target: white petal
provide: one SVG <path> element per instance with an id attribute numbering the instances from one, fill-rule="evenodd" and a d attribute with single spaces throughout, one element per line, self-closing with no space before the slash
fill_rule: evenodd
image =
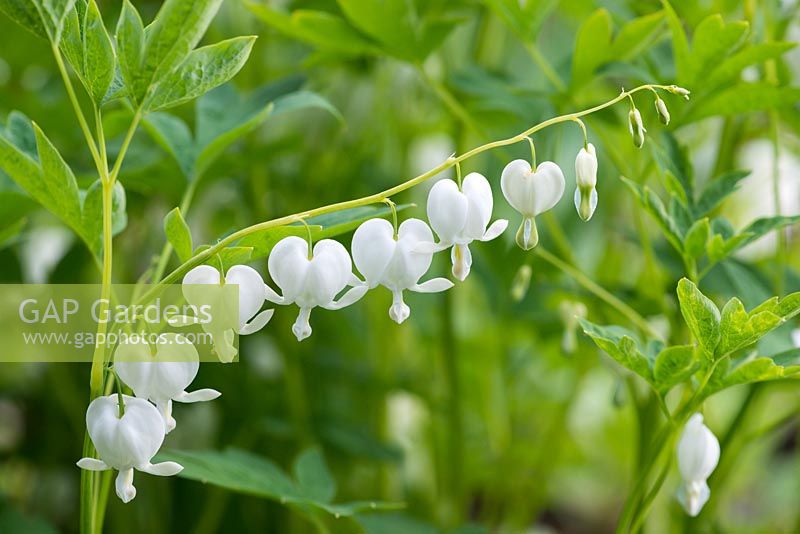
<path id="1" fill-rule="evenodd" d="M 530 216 L 534 215 L 534 207 L 531 202 L 527 184 L 529 182 L 532 172 L 531 164 L 525 160 L 519 159 L 513 161 L 506 165 L 501 175 L 501 189 L 508 203 L 516 210 L 524 215 Z"/>
<path id="2" fill-rule="evenodd" d="M 533 213 L 537 215 L 549 210 L 555 206 L 562 197 L 565 189 L 565 180 L 561 169 L 553 162 L 545 161 L 537 167 L 537 169 L 532 178 L 533 182 L 532 194 L 535 212 Z"/>
<path id="3" fill-rule="evenodd" d="M 389 310 L 389 317 L 398 324 L 402 324 L 410 315 L 410 309 L 403 300 L 402 290 L 393 291 L 393 302 Z"/>
<path id="4" fill-rule="evenodd" d="M 352 274 L 352 263 L 348 252 L 342 244 L 334 240 L 326 239 L 318 242 L 314 247 L 314 256 L 309 265 L 303 290 L 302 297 L 297 299 L 298 304 L 305 307 L 321 306 L 329 303 L 347 286 Z"/>
<path id="5" fill-rule="evenodd" d="M 183 470 L 183 466 L 175 462 L 168 461 L 156 464 L 147 463 L 137 467 L 138 470 L 150 474 L 158 476 L 172 476 L 177 474 Z"/>
<path id="6" fill-rule="evenodd" d="M 118 475 L 116 478 L 115 485 L 116 493 L 123 503 L 127 503 L 134 499 L 136 495 L 136 489 L 133 485 L 133 477 L 134 473 L 132 468 L 128 468 L 119 471 Z"/>
<path id="7" fill-rule="evenodd" d="M 222 396 L 220 392 L 213 389 L 207 388 L 189 392 L 185 391 L 175 397 L 174 400 L 183 403 L 190 403 L 210 401 Z"/>
<path id="8" fill-rule="evenodd" d="M 509 221 L 505 219 L 498 219 L 489 227 L 481 238 L 478 239 L 481 241 L 490 241 L 500 236 L 508 227 Z"/>
<path id="9" fill-rule="evenodd" d="M 461 233 L 467 223 L 468 198 L 458 188 L 457 184 L 451 179 L 442 179 L 435 183 L 429 193 L 427 203 L 427 213 L 430 224 L 443 243 L 453 243 Z"/>
<path id="10" fill-rule="evenodd" d="M 237 285 L 239 294 L 239 323 L 240 327 L 247 323 L 251 318 L 255 316 L 264 304 L 266 297 L 266 287 L 260 274 L 254 269 L 245 265 L 237 265 L 228 270 L 226 277 L 226 283 Z"/>
<path id="11" fill-rule="evenodd" d="M 306 272 L 310 262 L 308 258 L 308 243 L 303 239 L 297 236 L 288 236 L 277 243 L 271 251 L 268 261 L 268 270 L 272 279 L 281 290 L 286 303 L 292 303 L 301 291 L 305 282 Z"/>
<path id="12" fill-rule="evenodd" d="M 292 331 L 299 342 L 309 337 L 312 333 L 312 329 L 310 323 L 310 318 L 311 308 L 301 308 L 297 318 L 292 327 Z"/>
<path id="13" fill-rule="evenodd" d="M 168 435 L 175 428 L 177 424 L 176 420 L 172 416 L 172 399 L 168 399 L 156 403 L 156 408 L 158 409 L 162 416 L 165 427 L 165 431 Z"/>
<path id="14" fill-rule="evenodd" d="M 200 265 L 190 270 L 184 277 L 182 282 L 184 285 L 201 284 L 219 285 L 221 280 L 220 272 L 215 268 L 209 265 Z"/>
<path id="15" fill-rule="evenodd" d="M 595 153 L 595 146 L 589 142 L 588 149 L 582 147 L 576 157 L 575 164 L 576 180 L 577 186 L 587 188 L 596 186 L 597 178 L 598 163 Z"/>
<path id="16" fill-rule="evenodd" d="M 367 292 L 369 288 L 365 285 L 353 287 L 349 290 L 338 300 L 322 306 L 330 310 L 337 310 L 348 306 L 360 300 Z"/>
<path id="17" fill-rule="evenodd" d="M 710 498 L 710 489 L 706 481 L 701 481 L 684 484 L 680 489 L 678 495 L 678 499 L 681 504 L 689 516 L 696 517 Z"/>
<path id="18" fill-rule="evenodd" d="M 370 219 L 360 225 L 354 234 L 351 247 L 354 265 L 365 278 L 369 287 L 375 287 L 380 281 L 394 253 L 396 242 L 393 237 L 393 225 L 384 219 Z"/>
<path id="19" fill-rule="evenodd" d="M 384 274 L 382 283 L 391 290 L 402 289 L 415 285 L 420 277 L 426 273 L 430 267 L 432 260 L 432 253 L 423 252 L 423 243 L 432 243 L 433 235 L 427 224 L 423 221 L 413 218 L 405 221 L 400 225 L 398 233 L 397 249 L 389 266 Z"/>
<path id="20" fill-rule="evenodd" d="M 468 246 L 466 245 L 455 245 L 452 249 L 451 255 L 452 267 L 452 272 L 455 278 L 461 281 L 464 281 L 470 272 L 472 263 L 472 256 Z"/>
<path id="21" fill-rule="evenodd" d="M 409 288 L 413 291 L 423 293 L 430 293 L 441 292 L 449 289 L 454 286 L 453 282 L 445 278 L 435 278 Z"/>
<path id="22" fill-rule="evenodd" d="M 229 328 L 220 336 L 218 333 L 214 338 L 214 349 L 219 359 L 223 363 L 229 363 L 233 361 L 238 354 L 238 350 L 234 344 L 235 336 L 235 332 Z"/>
<path id="23" fill-rule="evenodd" d="M 253 320 L 241 327 L 239 331 L 239 335 L 249 335 L 257 332 L 264 328 L 271 319 L 274 314 L 274 309 L 265 310 L 257 315 Z"/>
<path id="24" fill-rule="evenodd" d="M 481 238 L 484 234 L 491 218 L 493 207 L 493 197 L 491 188 L 488 181 L 483 175 L 474 172 L 467 175 L 462 184 L 462 188 L 463 194 L 468 198 L 468 211 L 464 228 L 459 240 L 466 244 L 472 240 Z"/>
<path id="25" fill-rule="evenodd" d="M 265 297 L 268 301 L 273 303 L 282 305 L 289 304 L 284 297 L 281 296 L 276 292 L 270 286 L 265 284 Z"/>
<path id="26" fill-rule="evenodd" d="M 716 468 L 720 455 L 720 445 L 713 433 L 703 423 L 703 416 L 697 412 L 687 422 L 678 444 L 678 461 L 680 473 L 685 481 L 693 481 L 706 480 Z"/>
<path id="27" fill-rule="evenodd" d="M 86 457 L 79 460 L 76 465 L 82 469 L 90 471 L 104 471 L 112 468 L 106 464 L 102 461 L 94 458 L 90 458 Z"/>

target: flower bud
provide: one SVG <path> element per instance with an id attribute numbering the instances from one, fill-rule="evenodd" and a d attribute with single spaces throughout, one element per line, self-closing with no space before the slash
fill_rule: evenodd
<path id="1" fill-rule="evenodd" d="M 665 88 L 671 93 L 683 97 L 687 100 L 689 100 L 690 91 L 682 87 L 676 85 L 672 85 Z"/>
<path id="2" fill-rule="evenodd" d="M 655 106 L 660 122 L 664 124 L 664 125 L 668 125 L 670 121 L 670 114 L 668 109 L 664 101 L 660 97 L 656 97 Z"/>
<path id="3" fill-rule="evenodd" d="M 698 515 L 710 496 L 710 490 L 706 481 L 716 467 L 720 456 L 720 446 L 717 439 L 707 426 L 703 425 L 703 416 L 696 412 L 688 421 L 681 436 L 677 449 L 679 470 L 684 483 L 677 497 L 688 514 L 693 517 Z"/>
<path id="4" fill-rule="evenodd" d="M 529 289 L 532 273 L 532 269 L 530 265 L 526 264 L 520 267 L 513 280 L 511 288 L 511 297 L 515 302 L 519 302 L 523 300 Z"/>
<path id="5" fill-rule="evenodd" d="M 580 302 L 565 300 L 559 306 L 562 321 L 564 324 L 564 330 L 561 343 L 562 351 L 566 354 L 572 354 L 576 351 L 578 342 L 577 337 L 577 331 L 579 324 L 579 320 L 585 318 L 587 314 L 586 306 Z"/>
<path id="6" fill-rule="evenodd" d="M 589 143 L 587 147 L 580 150 L 575 160 L 576 180 L 577 186 L 574 197 L 575 206 L 582 220 L 587 221 L 591 218 L 596 208 L 597 202 L 597 193 L 595 188 L 597 181 L 597 170 L 598 166 L 594 144 Z"/>
<path id="7" fill-rule="evenodd" d="M 638 109 L 634 108 L 629 113 L 629 131 L 632 136 L 634 143 L 637 148 L 641 148 L 644 143 L 646 130 L 642 121 L 641 115 Z"/>

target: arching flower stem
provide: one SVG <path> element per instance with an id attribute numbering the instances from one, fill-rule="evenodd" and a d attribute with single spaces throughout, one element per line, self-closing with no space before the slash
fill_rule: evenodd
<path id="1" fill-rule="evenodd" d="M 612 99 L 588 109 L 551 118 L 535 125 L 516 135 L 508 138 L 494 141 L 474 148 L 458 156 L 449 158 L 437 166 L 424 173 L 384 191 L 356 199 L 335 203 L 263 222 L 244 228 L 225 237 L 214 245 L 191 258 L 175 269 L 141 297 L 135 304 L 144 304 L 159 296 L 165 287 L 179 281 L 184 274 L 194 267 L 203 263 L 215 254 L 243 238 L 254 233 L 287 225 L 299 220 L 353 208 L 379 203 L 406 190 L 414 187 L 453 167 L 458 164 L 486 151 L 519 143 L 528 137 L 551 126 L 589 115 L 610 107 L 628 98 L 633 94 L 645 90 L 658 89 L 671 92 L 671 86 L 654 84 L 647 84 L 622 92 Z"/>

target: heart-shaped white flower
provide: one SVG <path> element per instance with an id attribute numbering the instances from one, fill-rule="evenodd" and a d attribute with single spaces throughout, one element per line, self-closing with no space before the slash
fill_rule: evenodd
<path id="1" fill-rule="evenodd" d="M 152 347 L 145 342 L 137 343 L 127 340 L 116 348 L 114 360 L 114 369 L 121 380 L 133 390 L 136 397 L 146 399 L 154 403 L 163 417 L 167 434 L 176 427 L 176 423 L 172 415 L 172 402 L 192 403 L 213 400 L 222 394 L 214 389 L 202 389 L 189 393 L 185 390 L 193 381 L 199 371 L 199 356 L 196 348 L 183 336 L 173 333 L 165 333 L 160 335 L 159 344 Z"/>
<path id="2" fill-rule="evenodd" d="M 290 304 L 295 303 L 300 307 L 300 312 L 292 330 L 299 342 L 311 335 L 312 329 L 309 322 L 311 310 L 317 306 L 332 310 L 341 309 L 359 300 L 369 289 L 352 274 L 352 261 L 345 247 L 336 241 L 325 239 L 316 243 L 310 255 L 308 242 L 297 236 L 290 236 L 283 239 L 273 247 L 268 260 L 269 273 L 275 283 L 283 293 L 279 295 L 266 285 L 267 300 L 279 304 Z M 354 286 L 337 301 L 336 296 L 349 286 Z"/>
<path id="3" fill-rule="evenodd" d="M 473 240 L 489 241 L 499 236 L 507 227 L 508 221 L 503 219 L 497 220 L 487 229 L 492 216 L 493 206 L 493 199 L 491 187 L 483 175 L 473 172 L 464 177 L 460 191 L 454 180 L 443 179 L 435 183 L 429 193 L 427 203 L 427 213 L 431 226 L 438 236 L 440 241 L 434 250 L 442 250 L 453 246 L 451 257 L 453 266 L 452 271 L 454 276 L 462 282 L 470 272 L 472 258 L 468 246 Z"/>
<path id="4" fill-rule="evenodd" d="M 678 496 L 679 500 L 688 514 L 693 517 L 698 515 L 710 496 L 710 490 L 706 481 L 717 466 L 720 456 L 720 443 L 708 427 L 703 424 L 703 416 L 699 413 L 695 413 L 687 422 L 680 439 L 677 450 L 679 471 L 684 482 Z"/>
<path id="5" fill-rule="evenodd" d="M 535 223 L 535 217 L 540 214 L 553 208 L 559 201 L 563 195 L 565 187 L 565 181 L 562 171 L 555 163 L 548 161 L 541 163 L 534 171 L 528 161 L 519 159 L 511 162 L 504 168 L 501 177 L 501 188 L 506 199 L 512 207 L 523 215 L 523 220 L 517 233 L 516 240 L 518 245 L 525 250 L 530 250 L 538 244 L 538 235 Z"/>
<path id="6" fill-rule="evenodd" d="M 390 317 L 399 324 L 409 317 L 410 310 L 403 300 L 403 290 L 427 293 L 443 291 L 453 286 L 452 282 L 444 278 L 435 278 L 419 284 L 419 280 L 428 270 L 432 262 L 433 252 L 420 245 L 433 243 L 433 234 L 426 223 L 418 219 L 408 219 L 400 225 L 396 240 L 393 225 L 383 219 L 371 219 L 361 224 L 354 234 L 352 244 L 353 260 L 357 268 L 365 278 L 368 287 L 373 288 L 381 284 L 393 293 L 393 303 L 389 311 Z"/>
<path id="7" fill-rule="evenodd" d="M 575 160 L 576 180 L 577 185 L 574 196 L 574 202 L 579 215 L 584 221 L 590 220 L 597 206 L 598 197 L 596 189 L 598 164 L 594 144 L 589 143 L 586 148 L 581 148 Z"/>
<path id="8" fill-rule="evenodd" d="M 151 461 L 162 445 L 165 435 L 165 426 L 161 415 L 153 405 L 144 399 L 123 395 L 124 415 L 119 416 L 118 395 L 111 395 L 95 398 L 89 405 L 86 415 L 87 430 L 100 458 L 83 458 L 76 463 L 82 470 L 99 471 L 114 469 L 119 471 L 115 485 L 117 494 L 124 503 L 130 502 L 136 495 L 136 490 L 133 484 L 134 469 L 155 475 L 164 476 L 175 475 L 183 469 L 181 465 L 174 462 L 165 462 L 153 465 Z"/>
<path id="9" fill-rule="evenodd" d="M 254 333 L 262 329 L 269 321 L 274 313 L 273 309 L 260 311 L 264 304 L 266 297 L 266 291 L 264 282 L 260 274 L 254 269 L 245 265 L 237 265 L 230 268 L 225 275 L 224 283 L 228 285 L 237 285 L 239 292 L 239 334 L 246 335 Z M 215 268 L 209 265 L 201 265 L 189 271 L 183 278 L 183 286 L 204 285 L 220 286 L 222 282 L 220 272 Z M 184 297 L 192 304 L 192 295 L 197 288 L 184 287 Z"/>

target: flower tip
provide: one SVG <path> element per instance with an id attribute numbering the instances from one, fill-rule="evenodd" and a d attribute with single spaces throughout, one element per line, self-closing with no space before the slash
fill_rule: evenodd
<path id="1" fill-rule="evenodd" d="M 534 218 L 525 218 L 518 229 L 515 240 L 518 246 L 525 251 L 531 250 L 537 246 L 538 242 L 538 233 Z"/>
<path id="2" fill-rule="evenodd" d="M 410 315 L 410 309 L 408 305 L 401 301 L 402 302 L 397 302 L 392 305 L 389 310 L 389 314 L 390 318 L 398 324 L 402 324 Z"/>

